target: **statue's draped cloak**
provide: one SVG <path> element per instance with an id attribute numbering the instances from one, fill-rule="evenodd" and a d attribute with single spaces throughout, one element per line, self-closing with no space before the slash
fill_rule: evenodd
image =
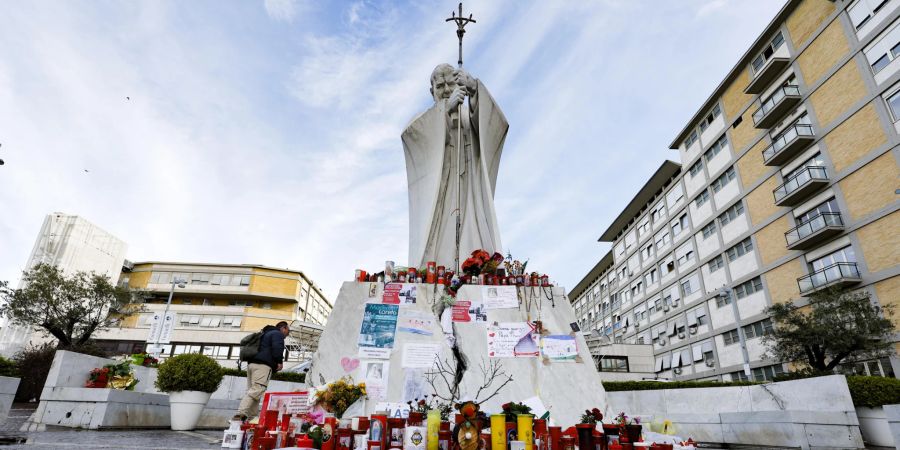
<path id="1" fill-rule="evenodd" d="M 440 265 L 453 267 L 455 258 L 457 187 L 457 128 L 446 112 L 446 101 L 439 101 L 411 121 L 402 134 L 408 178 L 410 227 L 409 256 L 408 264 L 412 267 L 422 267 L 428 261 L 435 261 Z M 470 99 L 469 108 L 463 107 L 462 132 L 465 149 L 461 184 L 462 196 L 462 220 L 460 246 L 460 264 L 473 250 L 502 251 L 493 199 L 502 149 L 508 129 L 506 118 L 483 84 L 478 80 L 476 94 Z"/>

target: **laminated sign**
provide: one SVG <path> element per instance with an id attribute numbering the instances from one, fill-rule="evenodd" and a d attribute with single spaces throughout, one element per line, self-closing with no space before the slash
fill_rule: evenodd
<path id="1" fill-rule="evenodd" d="M 535 328 L 530 324 L 526 322 L 511 322 L 509 323 L 500 323 L 486 327 L 488 355 L 492 358 L 509 357 L 537 357 L 539 353 L 537 337 L 535 335 Z"/>
<path id="2" fill-rule="evenodd" d="M 358 345 L 362 347 L 393 348 L 398 316 L 399 305 L 393 304 L 378 304 L 366 303 L 358 341 Z"/>

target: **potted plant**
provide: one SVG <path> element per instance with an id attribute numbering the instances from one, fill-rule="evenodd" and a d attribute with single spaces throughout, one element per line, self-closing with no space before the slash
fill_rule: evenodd
<path id="1" fill-rule="evenodd" d="M 640 424 L 640 418 L 637 417 L 631 418 L 621 411 L 614 420 L 616 425 L 618 426 L 620 430 L 619 435 L 621 443 L 623 441 L 632 443 L 639 442 L 641 434 L 642 427 Z"/>
<path id="2" fill-rule="evenodd" d="M 169 393 L 171 417 L 171 429 L 178 431 L 194 429 L 210 396 L 218 387 L 224 375 L 221 366 L 213 359 L 201 354 L 182 354 L 168 359 L 158 366 L 158 375 L 155 385 L 160 391 Z"/>
<path id="3" fill-rule="evenodd" d="M 847 382 L 859 422 L 859 426 L 862 437 L 865 442 L 873 445 L 887 447 L 895 447 L 894 437 L 891 433 L 883 407 L 885 405 L 900 403 L 900 379 L 870 376 L 847 376 Z"/>
<path id="4" fill-rule="evenodd" d="M 596 429 L 596 424 L 602 420 L 603 416 L 598 408 L 594 408 L 590 410 L 587 410 L 582 414 L 580 422 L 576 425 L 576 429 L 578 436 L 579 448 L 583 448 L 590 449 L 594 448 L 593 434 Z"/>

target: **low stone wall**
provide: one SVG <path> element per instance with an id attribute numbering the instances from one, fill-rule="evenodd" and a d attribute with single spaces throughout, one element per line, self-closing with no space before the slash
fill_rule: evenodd
<path id="1" fill-rule="evenodd" d="M 823 377 L 747 386 L 612 392 L 607 393 L 611 410 L 655 420 L 669 419 L 676 426 L 676 434 L 702 442 L 772 446 L 797 447 L 806 449 L 843 448 L 864 448 L 857 417 L 844 376 L 828 376 Z"/>
<path id="2" fill-rule="evenodd" d="M 20 382 L 19 378 L 0 376 L 0 423 L 5 422 L 8 417 L 10 409 Z"/>
<path id="3" fill-rule="evenodd" d="M 41 395 L 41 401 L 31 420 L 32 424 L 39 424 L 92 429 L 115 428 L 166 428 L 170 426 L 168 395 L 157 391 L 154 385 L 157 375 L 157 369 L 134 366 L 133 371 L 139 382 L 133 391 L 89 388 L 83 387 L 91 369 L 116 362 L 114 360 L 65 351 L 57 351 Z M 234 415 L 240 400 L 246 391 L 246 377 L 225 376 L 217 391 L 213 393 L 197 428 L 225 429 L 228 420 Z M 292 391 L 306 388 L 305 384 L 276 381 L 269 382 L 268 392 Z M 2 380 L 0 380 L 0 395 L 2 395 Z"/>

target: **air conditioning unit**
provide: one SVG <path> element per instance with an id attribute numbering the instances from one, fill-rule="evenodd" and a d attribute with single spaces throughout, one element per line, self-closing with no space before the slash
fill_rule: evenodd
<path id="1" fill-rule="evenodd" d="M 714 367 L 715 366 L 715 362 L 713 359 L 709 359 L 705 361 L 706 366 L 710 367 Z"/>
<path id="2" fill-rule="evenodd" d="M 698 328 L 697 326 L 693 326 L 689 328 L 689 333 L 692 334 L 697 334 L 698 330 Z"/>
<path id="3" fill-rule="evenodd" d="M 659 345 L 661 346 L 665 346 L 667 342 L 666 341 L 664 338 L 660 338 L 659 341 Z"/>
<path id="4" fill-rule="evenodd" d="M 667 305 L 663 307 L 663 310 L 666 312 L 668 312 L 670 309 L 668 305 Z"/>
<path id="5" fill-rule="evenodd" d="M 673 369 L 674 374 L 679 375 L 682 373 L 682 368 L 678 367 L 677 367 Z"/>
<path id="6" fill-rule="evenodd" d="M 679 338 L 682 339 L 685 337 L 685 333 L 682 331 L 683 332 L 679 332 L 678 335 Z"/>

